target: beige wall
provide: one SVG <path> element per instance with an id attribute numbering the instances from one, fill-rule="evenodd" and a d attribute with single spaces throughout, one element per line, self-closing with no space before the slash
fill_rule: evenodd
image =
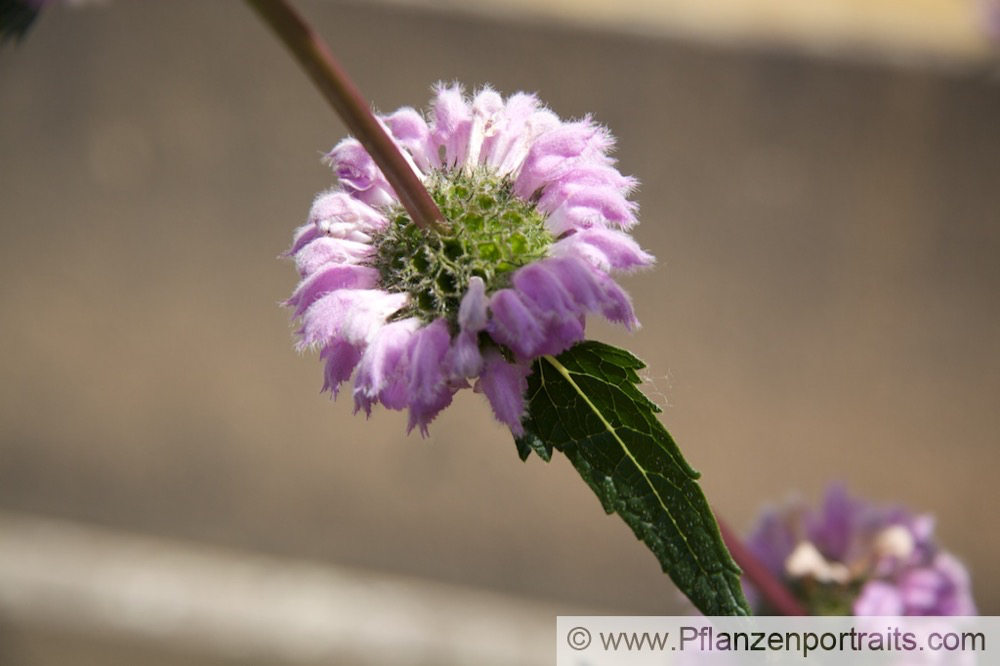
<path id="1" fill-rule="evenodd" d="M 998 54 L 995 42 L 1000 5 L 994 0 L 780 0 L 573 0 L 378 0 L 389 4 L 465 12 L 478 15 L 545 21 L 606 28 L 647 35 L 667 35 L 717 43 L 772 44 L 813 53 L 834 53 L 844 56 L 942 64 L 996 63 Z"/>
<path id="2" fill-rule="evenodd" d="M 333 183 L 318 157 L 345 133 L 282 50 L 238 3 L 121 2 L 109 9 L 47 15 L 23 46 L 0 55 L 0 507 L 151 533 L 390 570 L 634 613 L 665 613 L 678 609 L 676 594 L 652 558 L 616 518 L 609 518 L 565 461 L 519 463 L 513 444 L 477 395 L 465 395 L 434 424 L 430 440 L 404 436 L 404 417 L 379 411 L 368 422 L 320 395 L 321 364 L 294 353 L 287 315 L 277 306 L 296 282 L 292 266 L 277 260 L 316 192 Z M 642 179 L 640 242 L 660 258 L 658 269 L 626 279 L 645 327 L 633 337 L 598 323 L 592 334 L 635 351 L 649 363 L 650 389 L 668 407 L 662 417 L 703 477 L 710 499 L 735 525 L 746 528 L 760 505 L 798 491 L 813 499 L 830 479 L 844 480 L 858 493 L 936 513 L 942 540 L 971 566 L 982 611 L 1000 613 L 1000 577 L 995 570 L 1000 370 L 1000 176 L 1000 87 L 974 71 L 949 74 L 674 42 L 393 9 L 311 4 L 308 11 L 372 100 L 383 109 L 425 104 L 433 81 L 491 82 L 502 91 L 535 90 L 563 117 L 592 113 L 618 135 L 620 167 Z"/>

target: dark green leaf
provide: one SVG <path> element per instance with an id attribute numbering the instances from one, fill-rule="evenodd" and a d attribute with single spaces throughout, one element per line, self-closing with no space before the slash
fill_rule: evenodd
<path id="1" fill-rule="evenodd" d="M 533 431 L 527 430 L 523 436 L 515 438 L 515 443 L 517 447 L 519 456 L 525 462 L 533 451 L 546 462 L 551 461 L 552 446 L 538 437 Z"/>
<path id="2" fill-rule="evenodd" d="M 672 438 L 655 415 L 661 410 L 636 387 L 641 381 L 637 373 L 645 365 L 629 352 L 588 340 L 554 358 L 547 356 L 536 360 L 527 390 L 528 413 L 524 423 L 526 434 L 516 441 L 522 460 L 533 450 L 546 460 L 552 448 L 564 453 L 598 497 L 607 513 L 618 513 L 659 560 L 665 572 L 705 615 L 742 615 L 750 613 L 740 585 L 740 571 L 725 546 L 710 508 L 697 482 L 698 473 L 687 464 Z"/>
<path id="3" fill-rule="evenodd" d="M 22 38 L 38 15 L 38 10 L 23 0 L 0 0 L 0 44 L 10 38 L 17 40 Z"/>

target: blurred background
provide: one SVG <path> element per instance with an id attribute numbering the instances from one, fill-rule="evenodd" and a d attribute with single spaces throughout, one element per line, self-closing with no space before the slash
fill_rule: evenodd
<path id="1" fill-rule="evenodd" d="M 0 53 L 0 664 L 188 664 L 549 663 L 557 613 L 672 614 L 687 610 L 654 559 L 617 517 L 608 517 L 565 459 L 519 461 L 509 434 L 493 422 L 484 400 L 467 392 L 433 424 L 430 438 L 405 437 L 405 416 L 380 410 L 368 421 L 321 394 L 321 363 L 293 352 L 289 314 L 278 306 L 297 282 L 290 262 L 278 260 L 317 192 L 334 184 L 320 158 L 346 131 L 279 45 L 241 2 L 118 0 L 100 6 L 46 11 L 25 41 Z M 1000 614 L 998 448 L 1000 380 L 1000 64 L 989 0 L 670 1 L 517 0 L 348 2 L 302 0 L 301 6 L 378 109 L 425 105 L 436 80 L 536 92 L 563 118 L 591 113 L 617 135 L 620 168 L 641 178 L 639 242 L 660 259 L 656 270 L 624 279 L 644 326 L 634 335 L 594 322 L 591 336 L 630 349 L 649 363 L 647 387 L 718 511 L 745 532 L 762 506 L 797 495 L 814 502 L 832 479 L 865 497 L 936 515 L 940 541 L 969 565 L 981 613 Z"/>

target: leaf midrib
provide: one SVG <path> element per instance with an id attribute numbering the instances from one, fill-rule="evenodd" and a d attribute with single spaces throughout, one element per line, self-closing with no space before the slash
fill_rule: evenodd
<path id="1" fill-rule="evenodd" d="M 571 375 L 570 371 L 551 355 L 546 355 L 542 357 L 571 385 L 573 389 L 585 402 L 591 410 L 600 420 L 608 431 L 620 445 L 625 454 L 633 463 L 640 472 L 665 513 L 683 540 L 687 549 L 703 574 L 709 576 L 709 572 L 704 568 L 696 551 L 692 548 L 688 538 L 675 519 L 655 486 L 651 481 L 647 470 L 634 456 L 618 434 L 616 428 L 609 423 L 602 413 L 577 384 Z M 673 482 L 663 477 L 669 483 Z"/>

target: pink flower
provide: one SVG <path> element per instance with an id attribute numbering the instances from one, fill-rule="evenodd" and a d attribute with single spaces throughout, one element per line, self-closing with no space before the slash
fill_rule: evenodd
<path id="1" fill-rule="evenodd" d="M 317 348 L 326 365 L 324 389 L 335 395 L 353 373 L 355 409 L 368 413 L 375 404 L 410 412 L 409 426 L 422 432 L 458 390 L 472 386 L 487 397 L 498 420 L 520 435 L 526 380 L 535 357 L 560 353 L 584 338 L 584 316 L 593 312 L 633 329 L 638 323 L 627 295 L 608 274 L 613 270 L 633 270 L 654 262 L 626 232 L 636 224 L 636 205 L 627 198 L 637 183 L 619 173 L 609 153 L 615 143 L 607 130 L 588 119 L 564 123 L 530 94 L 519 93 L 505 99 L 488 87 L 468 99 L 458 86 L 438 86 L 427 117 L 408 107 L 379 118 L 440 207 L 448 225 L 444 233 L 422 232 L 413 225 L 383 174 L 357 139 L 345 138 L 326 156 L 341 185 L 317 196 L 305 225 L 297 229 L 290 251 L 302 280 L 287 304 L 301 321 L 299 348 Z"/>
<path id="2" fill-rule="evenodd" d="M 933 537 L 934 520 L 929 516 L 913 514 L 903 508 L 877 506 L 849 496 L 841 486 L 833 485 L 827 492 L 822 506 L 816 511 L 797 506 L 765 513 L 747 540 L 748 547 L 775 575 L 787 581 L 803 603 L 814 614 L 851 614 L 857 616 L 975 615 L 977 611 L 972 596 L 968 573 L 959 561 L 939 547 Z M 751 588 L 749 598 L 755 597 Z"/>

